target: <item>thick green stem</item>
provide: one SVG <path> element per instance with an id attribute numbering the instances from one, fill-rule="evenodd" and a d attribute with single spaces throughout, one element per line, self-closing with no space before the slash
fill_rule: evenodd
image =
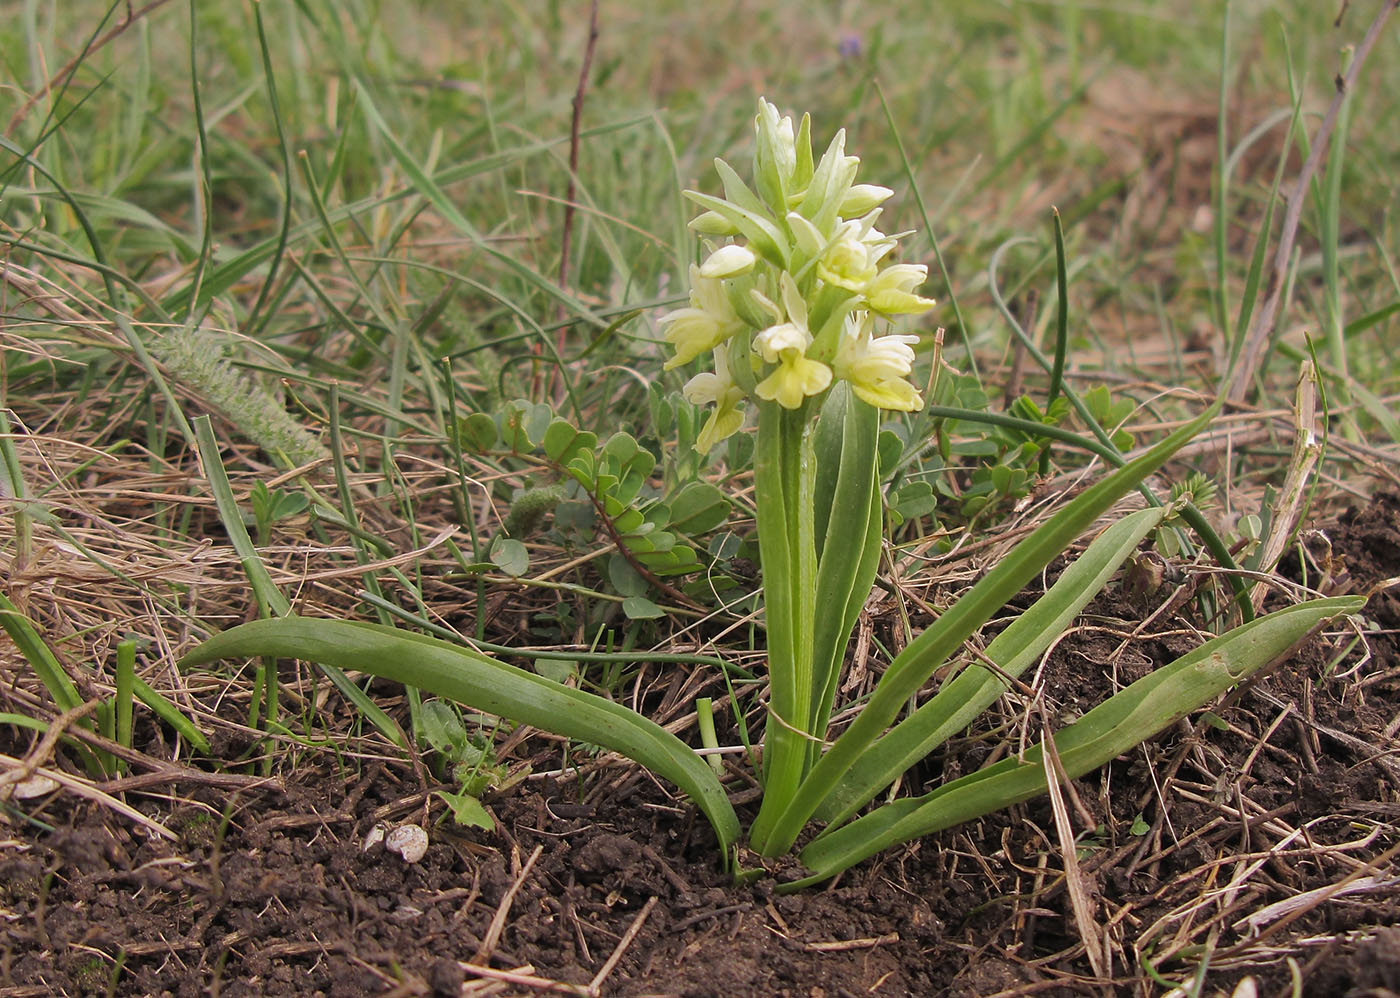
<path id="1" fill-rule="evenodd" d="M 773 821 L 784 811 L 805 775 L 813 733 L 808 730 L 812 699 L 812 662 L 816 585 L 813 495 L 816 464 L 807 430 L 809 404 L 791 412 L 770 401 L 760 406 L 754 462 L 758 537 L 762 565 L 769 662 L 770 700 L 764 747 L 764 801 L 750 833 L 752 847 L 764 854 Z"/>

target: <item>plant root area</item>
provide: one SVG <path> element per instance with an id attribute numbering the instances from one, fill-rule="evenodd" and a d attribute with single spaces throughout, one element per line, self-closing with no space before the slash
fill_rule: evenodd
<path id="1" fill-rule="evenodd" d="M 1343 632 L 1316 639 L 1266 677 L 1068 789 L 1059 812 L 1044 798 L 889 852 L 822 887 L 783 896 L 772 877 L 738 888 L 718 868 L 710 829 L 667 788 L 625 762 L 591 760 L 556 777 L 569 746 L 534 732 L 507 749 L 534 769 L 531 778 L 484 798 L 497 823 L 491 832 L 446 823 L 432 774 L 401 759 L 286 745 L 288 760 L 263 780 L 238 768 L 145 770 L 104 785 L 102 800 L 66 792 L 7 802 L 0 840 L 0 995 L 310 996 L 411 995 L 823 996 L 1160 995 L 1179 985 L 1207 994 L 1375 996 L 1400 993 L 1400 884 L 1392 858 L 1400 815 L 1400 661 L 1396 654 L 1400 599 L 1384 588 L 1369 603 L 1364 643 Z M 1001 704 L 986 727 L 948 745 L 907 778 L 906 790 L 965 773 L 1065 720 L 1199 640 L 1176 612 L 1152 616 L 1162 602 L 1116 586 L 1098 600 L 1033 681 L 1045 695 Z M 1324 562 L 1337 587 L 1359 591 L 1400 575 L 1400 498 L 1383 496 L 1305 534 L 1286 576 L 1313 581 Z M 424 825 L 432 843 L 415 863 L 366 840 L 375 823 Z M 251 735 L 215 747 L 226 761 L 253 747 Z M 5 752 L 22 758 L 36 743 L 8 734 Z M 119 797 L 139 816 L 112 807 Z"/>

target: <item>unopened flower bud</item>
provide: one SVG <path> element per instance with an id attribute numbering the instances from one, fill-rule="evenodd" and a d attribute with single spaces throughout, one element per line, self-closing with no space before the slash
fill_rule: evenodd
<path id="1" fill-rule="evenodd" d="M 855 184 L 848 189 L 841 203 L 839 214 L 842 218 L 856 218 L 866 214 L 881 204 L 893 194 L 892 190 L 886 187 L 870 184 Z"/>
<path id="2" fill-rule="evenodd" d="M 738 276 L 752 269 L 756 261 L 756 255 L 744 245 L 731 244 L 722 247 L 714 252 L 701 264 L 699 273 L 703 277 L 713 279 L 722 279 Z"/>

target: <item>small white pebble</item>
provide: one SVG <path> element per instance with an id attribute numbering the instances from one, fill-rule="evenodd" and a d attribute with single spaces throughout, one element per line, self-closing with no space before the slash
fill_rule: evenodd
<path id="1" fill-rule="evenodd" d="M 404 824 L 389 832 L 385 840 L 385 848 L 400 855 L 406 863 L 416 863 L 422 859 L 428 849 L 428 837 L 426 832 L 417 824 Z"/>
<path id="2" fill-rule="evenodd" d="M 387 827 L 385 823 L 381 822 L 375 824 L 365 836 L 362 846 L 362 852 L 368 852 L 375 846 L 383 842 L 385 838 Z"/>

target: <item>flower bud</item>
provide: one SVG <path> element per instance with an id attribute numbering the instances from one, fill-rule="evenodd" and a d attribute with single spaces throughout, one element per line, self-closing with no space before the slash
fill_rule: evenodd
<path id="1" fill-rule="evenodd" d="M 848 189 L 841 203 L 839 214 L 842 218 L 857 218 L 866 214 L 881 204 L 893 194 L 892 190 L 886 187 L 870 184 L 855 184 Z"/>
<path id="2" fill-rule="evenodd" d="M 701 264 L 699 272 L 702 277 L 713 279 L 731 278 L 746 273 L 753 268 L 757 256 L 745 246 L 738 244 L 731 244 L 722 247 L 714 252 Z"/>
<path id="3" fill-rule="evenodd" d="M 737 235 L 739 231 L 737 227 L 722 215 L 714 211 L 706 211 L 699 215 L 688 224 L 691 229 L 703 235 L 724 237 Z"/>

